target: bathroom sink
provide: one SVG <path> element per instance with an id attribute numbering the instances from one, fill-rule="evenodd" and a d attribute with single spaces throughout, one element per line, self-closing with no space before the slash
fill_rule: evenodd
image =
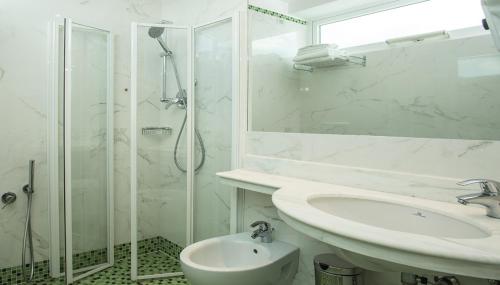
<path id="1" fill-rule="evenodd" d="M 422 209 L 417 207 L 377 200 L 362 199 L 349 197 L 321 196 L 308 198 L 308 203 L 313 207 L 325 213 L 348 220 L 364 224 L 389 230 L 436 237 L 463 239 L 484 238 L 491 234 L 467 222 L 432 211 Z"/>
<path id="2" fill-rule="evenodd" d="M 282 220 L 296 230 L 321 241 L 334 246 L 337 255 L 358 266 L 369 270 L 387 272 L 415 272 L 438 275 L 442 274 L 461 275 L 500 280 L 500 220 L 487 217 L 484 208 L 474 207 L 465 207 L 457 203 L 451 203 L 337 185 L 294 179 L 289 183 L 285 180 L 282 186 L 273 193 L 272 200 Z"/>
<path id="3" fill-rule="evenodd" d="M 500 280 L 500 220 L 486 216 L 485 207 L 465 207 L 456 203 L 414 197 L 341 185 L 325 183 L 241 169 L 217 174 L 222 178 L 240 182 L 236 186 L 262 193 L 272 193 L 272 201 L 276 208 L 281 219 L 289 226 L 301 233 L 330 245 L 335 254 L 355 265 L 372 271 L 391 272 L 407 272 L 434 275 L 454 275 L 467 276 L 485 279 Z M 450 191 L 450 198 L 456 196 L 454 191 Z M 429 196 L 433 193 L 429 187 Z M 271 189 L 266 192 L 262 188 Z"/>

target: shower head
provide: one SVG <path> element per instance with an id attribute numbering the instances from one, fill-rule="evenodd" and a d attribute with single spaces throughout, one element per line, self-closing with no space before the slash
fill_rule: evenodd
<path id="1" fill-rule="evenodd" d="M 161 36 L 164 33 L 165 29 L 164 27 L 150 27 L 148 31 L 148 35 L 152 38 L 157 40 L 160 45 L 167 55 L 168 56 L 170 56 L 172 53 L 170 49 L 169 49 L 164 41 Z"/>
<path id="2" fill-rule="evenodd" d="M 150 37 L 156 39 L 160 37 L 163 33 L 165 29 L 166 28 L 160 27 L 150 27 L 148 33 Z"/>

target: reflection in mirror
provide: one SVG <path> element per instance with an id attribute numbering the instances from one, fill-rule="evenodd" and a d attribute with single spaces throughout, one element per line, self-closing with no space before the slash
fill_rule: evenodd
<path id="1" fill-rule="evenodd" d="M 249 131 L 312 133 L 437 138 L 478 139 L 499 139 L 500 118 L 495 112 L 500 106 L 500 56 L 490 35 L 480 27 L 483 14 L 480 3 L 472 0 L 461 1 L 454 11 L 447 11 L 451 0 L 409 1 L 313 1 L 288 0 L 284 1 L 250 1 L 249 10 L 249 124 Z M 294 64 L 299 49 L 312 44 L 326 44 L 317 56 L 303 65 Z M 388 32 L 396 21 L 408 33 Z M 427 25 L 420 25 L 419 17 L 408 17 L 423 14 L 429 19 Z M 366 65 L 352 64 L 353 59 L 366 57 Z M 443 18 L 444 11 L 454 14 Z"/>

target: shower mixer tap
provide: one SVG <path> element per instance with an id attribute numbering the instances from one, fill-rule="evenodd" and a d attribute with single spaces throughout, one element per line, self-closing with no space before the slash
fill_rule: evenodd
<path id="1" fill-rule="evenodd" d="M 1 200 L 3 204 L 4 204 L 1 209 L 3 209 L 9 205 L 15 202 L 17 198 L 17 196 L 15 193 L 11 192 L 7 192 L 3 194 L 2 193 Z"/>

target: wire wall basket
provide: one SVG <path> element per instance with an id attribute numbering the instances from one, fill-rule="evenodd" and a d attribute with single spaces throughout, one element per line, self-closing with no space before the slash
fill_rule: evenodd
<path id="1" fill-rule="evenodd" d="M 146 127 L 142 128 L 142 135 L 147 136 L 168 136 L 172 134 L 172 128 L 168 127 Z"/>

